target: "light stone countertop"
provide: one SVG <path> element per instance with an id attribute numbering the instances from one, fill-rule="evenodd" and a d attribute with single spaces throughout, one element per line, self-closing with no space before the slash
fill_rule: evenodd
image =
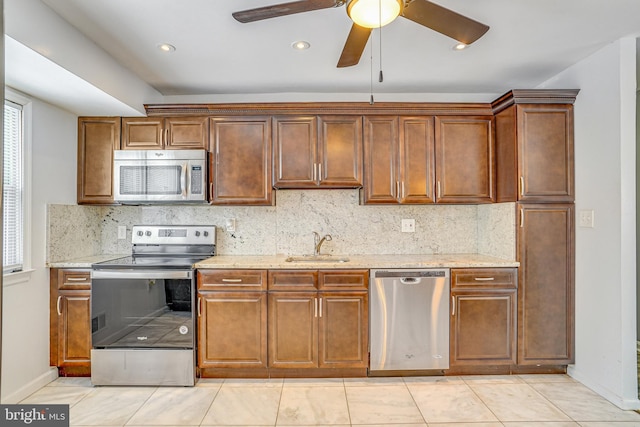
<path id="1" fill-rule="evenodd" d="M 226 255 L 212 257 L 195 264 L 196 269 L 325 269 L 367 269 L 390 268 L 459 268 L 482 267 L 518 267 L 520 262 L 476 254 L 402 255 L 333 255 L 326 258 L 349 258 L 348 262 L 311 261 L 297 262 L 285 262 L 287 256 L 282 255 L 266 256 L 252 256 L 242 255 L 234 256 Z"/>
<path id="2" fill-rule="evenodd" d="M 399 268 L 464 268 L 519 267 L 519 262 L 477 254 L 449 254 L 427 255 L 414 254 L 408 255 L 377 255 L 336 255 L 326 256 L 326 258 L 349 258 L 348 262 L 313 261 L 295 262 L 286 262 L 286 255 L 221 255 L 212 257 L 195 264 L 195 269 L 356 269 Z M 95 263 L 127 256 L 129 254 L 110 254 L 93 256 L 57 262 L 46 263 L 48 268 L 89 268 Z"/>
<path id="3" fill-rule="evenodd" d="M 45 267 L 52 268 L 91 268 L 91 265 L 95 263 L 111 260 L 123 257 L 130 256 L 130 254 L 105 254 L 103 255 L 98 255 L 86 257 L 78 258 L 56 262 L 47 262 Z"/>

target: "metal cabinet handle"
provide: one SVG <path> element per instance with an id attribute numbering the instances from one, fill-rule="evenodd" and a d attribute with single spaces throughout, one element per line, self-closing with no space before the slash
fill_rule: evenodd
<path id="1" fill-rule="evenodd" d="M 322 181 L 322 163 L 318 163 L 318 180 L 319 182 Z"/>
<path id="2" fill-rule="evenodd" d="M 58 316 L 61 316 L 62 314 L 60 305 L 62 298 L 62 297 L 60 294 L 57 299 L 56 306 Z"/>
<path id="3" fill-rule="evenodd" d="M 451 315 L 454 316 L 455 316 L 455 296 L 452 295 L 451 297 L 452 309 Z"/>
<path id="4" fill-rule="evenodd" d="M 437 181 L 437 197 L 440 198 L 441 198 L 441 185 L 440 181 Z"/>
<path id="5" fill-rule="evenodd" d="M 222 282 L 241 283 L 242 281 L 242 279 L 231 279 L 224 278 L 223 277 Z"/>
<path id="6" fill-rule="evenodd" d="M 324 299 L 320 298 L 319 299 L 319 317 L 322 318 L 322 312 L 323 314 L 322 305 L 322 300 Z"/>
<path id="7" fill-rule="evenodd" d="M 312 180 L 315 182 L 316 181 L 317 173 L 317 163 L 314 163 L 313 166 Z"/>
<path id="8" fill-rule="evenodd" d="M 86 277 L 68 277 L 66 280 L 70 282 L 84 282 L 88 280 L 88 278 Z"/>
<path id="9" fill-rule="evenodd" d="M 213 199 L 213 183 L 212 180 L 209 184 L 210 190 L 209 195 L 211 202 Z"/>
<path id="10" fill-rule="evenodd" d="M 520 227 L 523 228 L 524 226 L 524 215 L 523 208 L 521 208 L 520 211 Z"/>
<path id="11" fill-rule="evenodd" d="M 318 302 L 317 298 L 314 298 L 314 317 L 318 318 Z"/>
<path id="12" fill-rule="evenodd" d="M 520 196 L 524 196 L 524 177 L 522 176 L 520 176 L 520 181 L 519 179 L 520 187 Z"/>
<path id="13" fill-rule="evenodd" d="M 200 297 L 198 297 L 197 312 L 197 316 L 200 317 L 201 317 L 201 302 L 202 298 Z"/>
<path id="14" fill-rule="evenodd" d="M 479 277 L 475 277 L 474 280 L 477 281 L 492 281 L 496 279 L 493 277 L 485 277 L 483 278 Z"/>

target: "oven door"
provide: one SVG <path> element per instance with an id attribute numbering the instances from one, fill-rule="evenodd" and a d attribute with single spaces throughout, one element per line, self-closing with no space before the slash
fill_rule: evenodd
<path id="1" fill-rule="evenodd" d="M 195 349 L 195 317 L 193 312 L 195 293 L 195 283 L 193 270 L 148 269 L 109 269 L 99 270 L 93 269 L 92 274 L 91 307 L 92 345 L 93 349 Z"/>

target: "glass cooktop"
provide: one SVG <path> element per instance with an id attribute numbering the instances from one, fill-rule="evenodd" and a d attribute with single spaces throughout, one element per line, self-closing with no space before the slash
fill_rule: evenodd
<path id="1" fill-rule="evenodd" d="M 183 257 L 165 256 L 129 256 L 93 264 L 91 268 L 96 269 L 125 268 L 141 268 L 148 267 L 171 268 L 192 268 L 194 264 L 208 258 L 209 256 L 201 257 L 203 256 L 195 257 L 187 256 Z"/>

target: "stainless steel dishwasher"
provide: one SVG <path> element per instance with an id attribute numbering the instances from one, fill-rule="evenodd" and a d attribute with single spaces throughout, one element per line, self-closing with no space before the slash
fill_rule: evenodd
<path id="1" fill-rule="evenodd" d="M 449 365 L 449 313 L 450 277 L 448 269 L 393 269 L 391 270 L 371 270 L 370 297 L 370 375 L 377 375 L 393 374 L 389 371 L 422 371 L 447 369 Z"/>

